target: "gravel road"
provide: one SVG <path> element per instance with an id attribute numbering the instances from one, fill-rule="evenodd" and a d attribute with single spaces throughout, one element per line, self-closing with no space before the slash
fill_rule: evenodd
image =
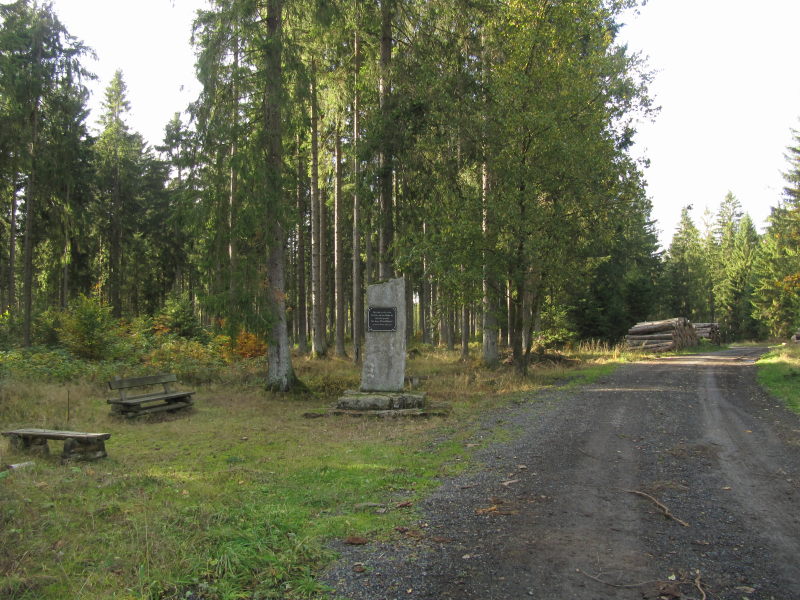
<path id="1" fill-rule="evenodd" d="M 800 521 L 797 502 L 800 479 L 800 419 L 762 391 L 755 380 L 755 361 L 765 348 L 737 348 L 709 354 L 666 358 L 623 366 L 613 374 L 581 388 L 551 390 L 487 416 L 483 436 L 500 426 L 510 429 L 514 442 L 490 444 L 476 454 L 482 468 L 446 481 L 419 507 L 422 519 L 384 543 L 337 547 L 342 557 L 324 575 L 339 597 L 353 600 L 440 599 L 520 600 L 526 598 L 565 600 L 626 599 L 800 600 Z"/>

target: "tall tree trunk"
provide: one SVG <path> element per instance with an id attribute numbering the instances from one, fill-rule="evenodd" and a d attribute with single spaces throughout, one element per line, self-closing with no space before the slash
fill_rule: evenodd
<path id="1" fill-rule="evenodd" d="M 522 347 L 526 357 L 527 357 L 532 346 L 532 333 L 533 311 L 533 294 L 530 287 L 529 275 L 526 275 L 526 280 L 525 291 L 522 300 Z"/>
<path id="2" fill-rule="evenodd" d="M 32 240 L 33 236 L 35 216 L 35 178 L 33 172 L 28 183 L 25 206 L 25 228 L 23 242 L 23 347 L 29 347 L 31 343 L 32 299 L 33 265 L 33 244 Z"/>
<path id="3" fill-rule="evenodd" d="M 464 361 L 468 360 L 469 356 L 470 318 L 468 305 L 465 301 L 462 305 L 461 314 L 461 352 L 460 359 Z"/>
<path id="4" fill-rule="evenodd" d="M 447 349 L 451 351 L 454 350 L 455 344 L 455 312 L 454 308 L 451 304 L 447 310 L 447 320 L 445 332 L 447 337 Z"/>
<path id="5" fill-rule="evenodd" d="M 300 134 L 296 139 L 297 162 L 296 185 L 296 206 L 298 217 L 296 228 L 297 246 L 296 270 L 297 288 L 297 337 L 298 349 L 301 354 L 308 354 L 308 332 L 306 315 L 307 311 L 306 304 L 306 280 L 305 276 L 306 264 L 305 218 L 306 210 L 303 183 L 303 159 L 301 152 Z"/>
<path id="6" fill-rule="evenodd" d="M 8 307 L 7 294 L 7 286 L 3 285 L 0 285 L 0 315 L 4 314 Z M 8 283 L 7 271 L 8 263 L 4 259 L 0 261 L 0 283 Z M 0 234 L 0 236 L 0 244 L 5 243 Z M 0 254 L 2 254 L 1 250 Z"/>
<path id="7" fill-rule="evenodd" d="M 115 169 L 112 193 L 111 235 L 109 256 L 110 268 L 109 282 L 110 290 L 110 299 L 112 310 L 112 315 L 116 318 L 120 318 L 122 314 L 121 299 L 121 281 L 122 277 L 121 268 L 122 225 L 121 221 L 122 213 L 121 184 L 119 149 L 115 148 Z"/>
<path id="8" fill-rule="evenodd" d="M 335 129 L 334 152 L 334 167 L 335 171 L 334 188 L 334 262 L 335 320 L 335 339 L 336 355 L 342 357 L 346 356 L 345 347 L 345 324 L 346 320 L 345 311 L 344 286 L 344 263 L 342 237 L 343 220 L 342 185 L 341 136 L 338 122 Z"/>
<path id="9" fill-rule="evenodd" d="M 367 285 L 374 283 L 375 263 L 375 258 L 374 241 L 372 227 L 372 218 L 368 214 L 365 240 L 365 252 L 366 256 L 365 275 L 365 281 Z"/>
<path id="10" fill-rule="evenodd" d="M 495 236 L 490 217 L 489 197 L 490 191 L 490 182 L 487 162 L 482 163 L 482 227 L 484 247 L 483 259 L 482 298 L 482 315 L 483 319 L 482 332 L 482 360 L 485 366 L 492 367 L 497 366 L 499 362 L 498 341 L 498 324 L 497 313 L 498 305 L 497 282 L 490 260 L 495 244 Z"/>
<path id="11" fill-rule="evenodd" d="M 513 347 L 514 316 L 513 311 L 513 285 L 510 278 L 506 283 L 506 299 L 505 297 L 506 305 L 506 344 L 509 348 Z"/>
<path id="12" fill-rule="evenodd" d="M 8 288 L 8 293 L 5 308 L 15 308 L 16 302 L 16 255 L 17 233 L 16 227 L 17 213 L 17 207 L 16 190 L 13 190 L 11 199 L 8 248 L 8 270 L 7 274 Z"/>
<path id="13" fill-rule="evenodd" d="M 329 283 L 328 242 L 328 215 L 326 194 L 327 190 L 324 188 L 320 190 L 319 199 L 319 216 L 320 220 L 319 229 L 319 235 L 320 239 L 319 248 L 319 260 L 320 282 L 319 291 L 321 307 L 320 313 L 322 334 L 324 338 L 327 354 L 327 349 L 329 338 L 328 326 L 330 322 L 329 315 L 331 297 L 329 290 L 333 287 Z"/>
<path id="14" fill-rule="evenodd" d="M 66 309 L 69 298 L 69 268 L 71 252 L 71 241 L 68 233 L 65 239 L 64 252 L 62 263 L 62 267 L 60 293 L 60 306 L 62 309 Z"/>
<path id="15" fill-rule="evenodd" d="M 392 192 L 392 179 L 393 163 L 391 147 L 389 138 L 391 129 L 388 122 L 390 117 L 389 97 L 390 93 L 389 71 L 391 66 L 392 54 L 392 0 L 381 0 L 381 33 L 380 56 L 379 107 L 383 123 L 384 132 L 381 137 L 379 151 L 379 191 L 380 199 L 379 246 L 378 250 L 379 262 L 379 279 L 384 280 L 393 277 L 393 260 L 391 253 L 394 232 Z"/>
<path id="16" fill-rule="evenodd" d="M 39 118 L 39 100 L 36 99 L 31 116 L 30 169 L 28 183 L 26 191 L 25 214 L 25 229 L 23 242 L 24 246 L 23 265 L 23 345 L 28 348 L 31 344 L 32 302 L 33 270 L 33 239 L 35 224 L 37 195 L 37 162 Z M 36 56 L 40 56 L 40 48 Z"/>
<path id="17" fill-rule="evenodd" d="M 432 344 L 432 335 L 431 331 L 433 320 L 432 316 L 433 312 L 433 304 L 430 280 L 430 276 L 428 272 L 428 260 L 423 252 L 422 259 L 422 275 L 420 285 L 420 325 L 422 340 L 423 344 Z M 423 220 L 422 227 L 423 238 L 427 236 L 427 223 Z"/>
<path id="18" fill-rule="evenodd" d="M 318 124 L 317 87 L 315 71 L 315 66 L 312 62 L 311 103 L 311 207 L 312 249 L 311 256 L 312 272 L 312 354 L 316 357 L 324 356 L 327 352 L 324 322 L 325 304 L 322 290 L 321 263 L 323 259 L 321 252 L 321 226 L 319 185 Z"/>
<path id="19" fill-rule="evenodd" d="M 510 295 L 509 306 L 510 315 L 509 316 L 510 338 L 513 360 L 516 372 L 521 376 L 525 376 L 527 372 L 527 362 L 523 352 L 522 335 L 522 299 L 524 295 L 524 285 L 523 281 L 513 280 L 513 294 Z"/>
<path id="20" fill-rule="evenodd" d="M 354 62 L 355 66 L 354 83 L 353 119 L 353 227 L 352 244 L 353 248 L 352 265 L 352 321 L 353 359 L 356 364 L 361 364 L 361 343 L 363 336 L 363 323 L 364 315 L 361 270 L 361 236 L 360 221 L 361 217 L 360 196 L 360 161 L 358 156 L 360 135 L 359 126 L 359 119 L 360 101 L 358 88 L 360 67 L 360 36 L 357 28 L 354 35 Z"/>
<path id="21" fill-rule="evenodd" d="M 239 251 L 237 241 L 237 226 L 236 222 L 238 209 L 237 203 L 238 187 L 238 171 L 234 166 L 235 158 L 238 152 L 239 96 L 237 84 L 237 76 L 239 64 L 239 54 L 238 31 L 234 31 L 233 81 L 232 136 L 229 158 L 230 162 L 229 168 L 230 172 L 227 227 L 228 231 L 228 312 L 229 318 L 234 315 L 238 315 L 237 305 L 238 301 L 238 257 Z"/>
<path id="22" fill-rule="evenodd" d="M 419 298 L 419 327 L 422 343 L 425 344 L 429 343 L 427 313 L 428 309 L 428 305 L 426 276 L 424 274 L 420 281 L 418 290 Z"/>
<path id="23" fill-rule="evenodd" d="M 406 346 L 410 343 L 413 338 L 414 332 L 414 313 L 413 290 L 413 282 L 409 274 L 404 275 L 405 281 L 405 293 L 406 315 Z"/>
<path id="24" fill-rule="evenodd" d="M 267 262 L 268 291 L 271 301 L 272 321 L 268 351 L 268 364 L 267 387 L 277 391 L 288 391 L 296 381 L 292 364 L 286 317 L 285 292 L 285 249 L 286 237 L 280 208 L 284 200 L 282 185 L 282 136 L 281 119 L 282 97 L 282 0 L 267 0 L 267 37 L 264 48 L 265 66 L 264 113 L 266 164 L 266 187 L 274 205 L 267 207 L 268 214 L 263 215 L 270 235 Z"/>
<path id="25" fill-rule="evenodd" d="M 430 342 L 434 345 L 439 345 L 440 341 L 438 334 L 439 328 L 439 324 L 436 320 L 441 321 L 441 314 L 437 312 L 439 305 L 438 291 L 436 281 L 429 275 L 429 287 L 430 293 L 429 300 L 429 324 L 431 335 Z"/>

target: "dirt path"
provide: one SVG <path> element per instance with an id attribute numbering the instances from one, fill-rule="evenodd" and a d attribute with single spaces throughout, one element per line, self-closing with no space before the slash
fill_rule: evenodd
<path id="1" fill-rule="evenodd" d="M 479 453 L 485 468 L 446 482 L 422 507 L 423 521 L 387 544 L 339 548 L 343 557 L 326 575 L 340 596 L 354 600 L 425 599 L 517 600 L 524 598 L 572 600 L 664 598 L 800 600 L 800 419 L 765 394 L 756 383 L 754 361 L 764 348 L 741 348 L 700 356 L 670 358 L 624 366 L 614 374 L 584 388 L 550 391 L 534 400 L 493 415 L 485 428 L 506 427 L 517 435 L 512 443 L 492 445 Z M 676 518 L 665 517 L 656 500 Z"/>

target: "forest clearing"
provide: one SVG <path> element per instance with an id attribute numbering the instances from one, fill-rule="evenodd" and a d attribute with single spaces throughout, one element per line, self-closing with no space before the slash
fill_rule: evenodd
<path id="1" fill-rule="evenodd" d="M 648 356 L 586 346 L 570 354 L 554 354 L 522 380 L 510 366 L 487 371 L 458 360 L 458 352 L 427 350 L 409 362 L 409 373 L 422 378 L 422 388 L 436 399 L 452 403 L 451 416 L 414 419 L 305 418 L 305 414 L 330 405 L 341 391 L 356 384 L 359 373 L 348 360 L 298 361 L 299 371 L 309 390 L 292 396 L 265 394 L 259 383 L 248 384 L 235 369 L 227 380 L 195 384 L 196 404 L 190 413 L 129 419 L 111 416 L 104 381 L 44 382 L 42 377 L 4 377 L 0 386 L 0 423 L 3 429 L 22 426 L 66 428 L 110 432 L 107 459 L 62 464 L 54 445 L 48 458 L 19 452 L 0 441 L 0 464 L 35 464 L 1 471 L 0 490 L 4 519 L 0 542 L 0 591 L 8 599 L 113 598 L 323 598 L 328 588 L 318 574 L 348 543 L 384 545 L 414 541 L 409 532 L 446 539 L 450 532 L 427 532 L 419 506 L 449 477 L 478 472 L 493 462 L 475 453 L 519 439 L 525 431 L 502 414 L 506 410 L 554 405 L 541 394 L 571 393 L 609 375 L 621 364 Z M 800 351 L 784 347 L 765 360 L 764 381 L 791 382 L 800 368 Z M 797 406 L 796 385 L 787 387 Z M 664 414 L 673 414 L 670 404 L 661 404 Z"/>
<path id="2" fill-rule="evenodd" d="M 41 372 L 14 372 L 7 361 L 0 385 L 0 424 L 3 430 L 25 426 L 110 432 L 107 459 L 61 464 L 55 444 L 47 458 L 12 450 L 4 437 L 0 444 L 0 465 L 36 462 L 31 466 L 1 472 L 0 495 L 4 518 L 0 542 L 0 591 L 3 598 L 185 598 L 190 590 L 199 598 L 229 598 L 244 593 L 257 597 L 315 597 L 322 588 L 313 575 L 333 555 L 325 545 L 334 538 L 386 536 L 415 517 L 414 504 L 435 486 L 437 477 L 465 469 L 473 446 L 464 440 L 475 433 L 477 416 L 483 411 L 517 400 L 580 367 L 577 381 L 609 370 L 622 354 L 603 347 L 587 347 L 572 355 L 554 354 L 522 381 L 509 366 L 485 371 L 458 360 L 458 353 L 429 349 L 409 362 L 409 374 L 423 378 L 423 387 L 432 397 L 453 403 L 449 418 L 365 420 L 346 417 L 304 418 L 303 414 L 331 406 L 342 390 L 358 385 L 358 371 L 350 360 L 298 360 L 298 371 L 308 390 L 288 396 L 263 392 L 263 375 L 249 380 L 239 365 L 213 375 L 217 381 L 192 382 L 197 407 L 188 414 L 158 414 L 133 420 L 112 415 L 105 398 L 113 396 L 102 378 L 58 380 Z M 43 361 L 27 360 L 27 369 Z M 378 515 L 373 506 L 388 508 Z"/>

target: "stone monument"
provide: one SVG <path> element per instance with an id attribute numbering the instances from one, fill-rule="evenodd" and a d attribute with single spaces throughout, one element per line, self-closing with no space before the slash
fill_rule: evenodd
<path id="1" fill-rule="evenodd" d="M 334 412 L 376 411 L 382 414 L 420 413 L 423 408 L 425 399 L 424 394 L 404 392 L 406 353 L 406 329 L 405 282 L 401 277 L 367 287 L 367 302 L 364 352 L 360 387 L 358 391 L 347 391 L 338 401 Z"/>

